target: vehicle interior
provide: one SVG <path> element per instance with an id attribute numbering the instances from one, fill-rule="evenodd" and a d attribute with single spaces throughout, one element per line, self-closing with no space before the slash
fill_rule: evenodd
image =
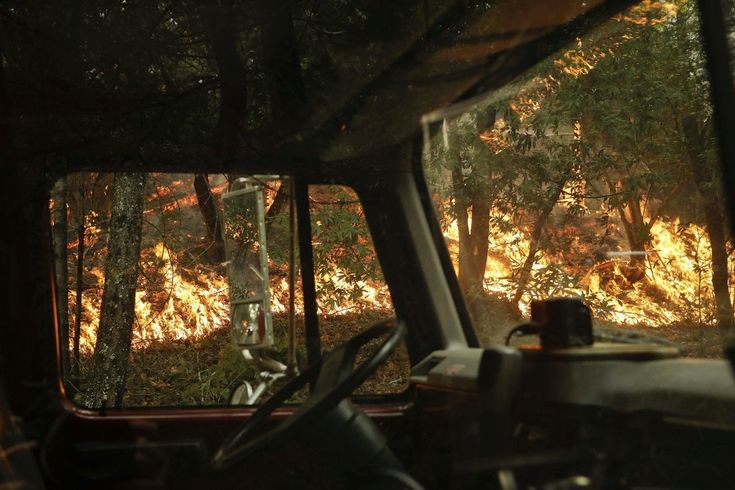
<path id="1" fill-rule="evenodd" d="M 0 208 L 6 231 L 0 259 L 4 290 L 0 328 L 0 490 L 48 488 L 146 488 L 671 489 L 735 487 L 735 235 L 735 93 L 730 59 L 735 45 L 735 4 L 718 0 L 498 0 L 344 1 L 332 0 L 161 2 L 63 0 L 50 5 L 11 1 L 0 4 L 0 160 L 4 168 Z"/>

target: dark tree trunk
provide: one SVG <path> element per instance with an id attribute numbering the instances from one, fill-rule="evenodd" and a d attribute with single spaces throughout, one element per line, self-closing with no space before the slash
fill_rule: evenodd
<path id="1" fill-rule="evenodd" d="M 278 214 L 289 204 L 291 191 L 290 188 L 290 182 L 287 180 L 283 180 L 280 185 L 272 202 L 267 211 L 265 216 L 266 232 L 270 230 L 271 225 Z"/>
<path id="2" fill-rule="evenodd" d="M 62 375 L 65 380 L 70 370 L 68 290 L 67 237 L 68 224 L 67 213 L 67 201 L 66 197 L 67 189 L 65 176 L 57 182 L 52 192 L 52 197 L 54 202 L 53 219 L 54 223 L 52 231 L 55 260 L 55 277 L 58 324 L 61 348 L 62 364 Z"/>
<path id="3" fill-rule="evenodd" d="M 628 198 L 624 204 L 619 204 L 616 208 L 624 228 L 629 247 L 632 252 L 640 252 L 632 255 L 628 264 L 622 271 L 628 282 L 632 284 L 645 278 L 646 266 L 646 258 L 645 254 L 651 243 L 650 231 L 653 226 L 665 213 L 669 205 L 683 187 L 685 182 L 681 181 L 674 185 L 664 197 L 656 213 L 646 222 L 641 209 L 641 197 L 637 195 Z M 611 191 L 615 191 L 615 187 L 611 185 Z"/>
<path id="4" fill-rule="evenodd" d="M 84 267 L 85 239 L 85 191 L 82 186 L 79 191 L 77 238 L 76 277 L 76 291 L 75 318 L 73 336 L 73 348 L 72 357 L 70 361 L 71 377 L 71 385 L 76 390 L 80 390 L 80 340 L 82 313 L 82 302 L 84 291 L 84 281 L 83 277 Z"/>
<path id="5" fill-rule="evenodd" d="M 223 0 L 219 2 L 211 2 L 206 9 L 204 20 L 204 26 L 211 45 L 218 70 L 220 94 L 219 115 L 217 130 L 215 136 L 215 149 L 219 157 L 224 161 L 232 160 L 240 144 L 240 135 L 245 117 L 247 101 L 246 94 L 246 77 L 245 68 L 238 50 L 238 41 L 235 12 L 232 0 Z"/>
<path id="6" fill-rule="evenodd" d="M 455 161 L 451 171 L 454 202 L 453 209 L 458 228 L 459 250 L 459 263 L 458 278 L 461 288 L 470 307 L 474 301 L 484 296 L 484 279 L 489 246 L 489 231 L 491 200 L 490 192 L 491 180 L 489 161 L 480 162 L 473 167 L 473 176 L 471 181 L 466 180 L 462 170 L 462 162 L 458 153 L 454 154 Z M 494 124 L 496 117 L 495 111 L 489 111 L 482 120 L 478 120 L 476 136 L 471 136 L 478 138 L 481 132 Z M 469 140 L 453 145 L 455 153 L 461 144 L 481 144 L 484 148 L 485 143 Z"/>
<path id="7" fill-rule="evenodd" d="M 145 178 L 143 173 L 116 174 L 112 186 L 112 209 L 109 231 L 108 251 L 105 264 L 105 280 L 100 317 L 100 324 L 92 362 L 92 367 L 89 385 L 85 391 L 83 402 L 87 407 L 98 407 L 113 402 L 117 406 L 121 406 L 126 377 L 135 311 L 135 296 L 141 240 L 141 229 L 143 210 L 143 193 Z"/>
<path id="8" fill-rule="evenodd" d="M 650 243 L 650 235 L 649 231 L 652 223 L 646 223 L 640 208 L 640 198 L 637 194 L 628 199 L 625 205 L 618 205 L 617 208 L 619 216 L 623 224 L 630 250 L 634 252 L 629 261 L 628 267 L 623 270 L 624 275 L 629 283 L 632 284 L 641 280 L 645 277 L 645 269 L 646 263 L 644 254 Z"/>
<path id="9" fill-rule="evenodd" d="M 712 252 L 712 281 L 716 307 L 716 316 L 718 324 L 723 332 L 732 332 L 734 325 L 734 313 L 729 293 L 728 278 L 728 257 L 726 245 L 725 226 L 725 219 L 719 203 L 716 199 L 712 199 L 711 195 L 703 196 L 706 226 Z"/>
<path id="10" fill-rule="evenodd" d="M 489 244 L 488 240 L 489 230 L 489 222 L 490 200 L 484 192 L 476 191 L 472 192 L 468 190 L 459 167 L 455 167 L 452 172 L 455 217 L 457 222 L 459 243 L 459 264 L 458 279 L 466 299 L 470 303 L 482 295 L 484 288 L 484 278 Z M 470 226 L 470 211 L 472 222 Z"/>
<path id="11" fill-rule="evenodd" d="M 694 180 L 697 187 L 705 216 L 705 222 L 712 252 L 711 264 L 712 268 L 712 283 L 715 300 L 717 322 L 724 336 L 732 336 L 735 329 L 735 315 L 729 293 L 728 274 L 728 257 L 726 243 L 727 239 L 725 231 L 726 221 L 720 205 L 720 194 L 714 174 L 713 167 L 706 157 L 706 128 L 702 128 L 693 118 L 685 118 L 682 122 L 683 130 Z"/>
<path id="12" fill-rule="evenodd" d="M 262 28 L 262 41 L 264 72 L 268 89 L 273 130 L 277 137 L 287 135 L 298 123 L 297 115 L 303 107 L 305 100 L 305 92 L 291 13 L 289 2 L 281 2 L 263 1 L 262 6 L 264 21 Z M 266 214 L 266 225 L 268 229 L 275 218 L 289 202 L 290 190 L 289 181 L 283 180 Z"/>
<path id="13" fill-rule="evenodd" d="M 213 55 L 217 66 L 219 82 L 219 116 L 213 144 L 215 152 L 224 163 L 232 161 L 241 143 L 240 139 L 243 129 L 247 106 L 246 79 L 245 67 L 238 49 L 238 40 L 235 10 L 232 0 L 210 1 L 205 7 L 203 25 L 210 42 Z M 194 181 L 199 207 L 206 225 L 209 238 L 213 244 L 212 253 L 213 260 L 220 262 L 226 260 L 220 222 L 216 210 L 214 200 L 205 175 L 197 174 Z"/>
<path id="14" fill-rule="evenodd" d="M 214 261 L 221 262 L 225 261 L 224 252 L 224 243 L 222 234 L 220 218 L 217 212 L 216 204 L 214 196 L 209 185 L 207 174 L 196 174 L 193 182 L 197 200 L 198 206 L 206 226 L 208 239 L 211 245 L 210 251 L 210 255 Z"/>
<path id="15" fill-rule="evenodd" d="M 285 2 L 274 2 L 269 0 L 263 2 L 265 22 L 262 27 L 263 55 L 264 71 L 269 92 L 272 119 L 275 133 L 279 135 L 288 134 L 298 123 L 297 115 L 303 106 L 305 95 L 301 69 L 289 3 Z"/>
<path id="16" fill-rule="evenodd" d="M 78 270 L 76 315 L 73 336 L 74 347 L 70 349 L 69 303 L 68 298 L 69 289 L 68 258 L 67 250 L 69 225 L 68 220 L 69 197 L 74 198 L 68 195 L 69 181 L 67 176 L 57 182 L 53 195 L 55 201 L 53 238 L 56 266 L 55 270 L 57 306 L 59 318 L 59 322 L 62 364 L 62 378 L 71 381 L 70 395 L 74 395 L 79 379 L 79 337 L 78 333 L 81 319 L 82 281 L 82 273 Z M 81 17 L 81 5 L 77 1 L 65 12 L 67 17 L 61 21 L 66 23 L 62 54 L 56 61 L 58 72 L 73 83 L 79 83 L 83 70 L 79 70 L 79 65 L 82 28 Z M 79 267 L 82 267 L 84 247 L 83 239 L 84 231 L 83 210 L 79 225 L 81 229 L 78 249 L 82 251 L 77 260 Z"/>
<path id="17" fill-rule="evenodd" d="M 553 210 L 560 197 L 567 180 L 565 180 L 557 186 L 541 211 L 534 225 L 530 238 L 529 253 L 524 262 L 519 272 L 517 287 L 512 301 L 516 314 L 520 316 L 520 311 L 518 304 L 526 290 L 527 285 L 531 275 L 531 271 L 536 259 L 536 256 L 540 248 L 541 237 L 548 218 Z"/>
<path id="18" fill-rule="evenodd" d="M 7 86 L 4 63 L 0 63 L 0 160 L 8 164 L 13 161 L 15 155 L 13 150 L 14 136 L 14 129 L 15 116 L 12 101 Z M 0 46 L 0 59 L 3 57 L 2 46 Z"/>
<path id="19" fill-rule="evenodd" d="M 470 229 L 469 254 L 472 268 L 467 270 L 464 275 L 468 289 L 467 290 L 471 292 L 471 296 L 481 296 L 484 291 L 484 280 L 489 244 L 490 199 L 483 193 L 477 192 L 472 194 L 472 221 Z"/>

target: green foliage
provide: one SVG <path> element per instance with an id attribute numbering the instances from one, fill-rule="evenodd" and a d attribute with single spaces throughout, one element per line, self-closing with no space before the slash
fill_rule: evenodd
<path id="1" fill-rule="evenodd" d="M 195 405 L 220 405 L 227 404 L 232 390 L 245 380 L 255 381 L 259 375 L 259 370 L 254 363 L 245 361 L 240 350 L 231 345 L 228 345 L 219 352 L 217 364 L 201 373 L 199 377 L 199 383 L 192 383 L 186 386 L 181 395 L 181 399 Z"/>
<path id="2" fill-rule="evenodd" d="M 219 350 L 216 364 L 198 373 L 198 382 L 187 384 L 182 390 L 178 403 L 183 399 L 186 404 L 203 405 L 219 405 L 229 403 L 230 396 L 234 389 L 246 380 L 255 386 L 261 382 L 260 369 L 256 362 L 246 360 L 243 356 L 241 350 L 228 343 Z M 283 362 L 287 359 L 288 341 L 286 317 L 281 316 L 274 318 L 274 345 L 262 351 L 264 355 Z M 296 358 L 297 366 L 306 366 L 306 357 L 305 350 L 302 345 L 298 345 L 296 351 Z"/>
<path id="3" fill-rule="evenodd" d="M 250 192 L 223 199 L 224 207 L 224 223 L 225 239 L 231 242 L 233 246 L 240 246 L 245 247 L 248 251 L 252 249 L 257 250 L 260 241 L 259 226 L 258 222 L 259 216 L 257 204 L 257 191 Z"/>
<path id="4" fill-rule="evenodd" d="M 318 284 L 317 293 L 320 304 L 333 309 L 345 304 L 357 304 L 365 295 L 365 287 L 367 282 L 382 280 L 382 276 L 373 247 L 362 209 L 354 194 L 341 187 L 320 187 L 320 193 L 312 203 L 311 211 L 315 274 Z"/>

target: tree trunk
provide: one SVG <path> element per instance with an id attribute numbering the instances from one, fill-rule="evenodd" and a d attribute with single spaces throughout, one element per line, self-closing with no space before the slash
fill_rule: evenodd
<path id="1" fill-rule="evenodd" d="M 459 255 L 458 279 L 462 290 L 466 297 L 469 290 L 469 281 L 466 277 L 468 271 L 472 269 L 471 256 L 470 252 L 471 248 L 469 243 L 471 238 L 468 220 L 469 216 L 468 210 L 469 206 L 469 200 L 466 192 L 464 186 L 462 173 L 459 167 L 452 168 L 452 183 L 454 200 L 453 203 L 453 208 L 458 231 Z"/>
<path id="2" fill-rule="evenodd" d="M 452 178 L 454 198 L 454 211 L 458 229 L 459 247 L 459 263 L 458 280 L 467 301 L 472 302 L 484 292 L 484 279 L 489 243 L 488 244 L 490 200 L 486 194 L 478 191 L 470 192 L 466 188 L 460 168 L 456 166 L 452 172 Z M 472 221 L 470 226 L 470 211 Z"/>
<path id="3" fill-rule="evenodd" d="M 66 178 L 62 177 L 56 184 L 52 192 L 52 197 L 54 202 L 53 219 L 54 223 L 52 228 L 54 252 L 57 312 L 59 320 L 58 324 L 61 348 L 62 366 L 62 376 L 65 380 L 70 370 L 68 291 L 67 236 L 68 225 L 66 192 L 67 194 Z"/>
<path id="4" fill-rule="evenodd" d="M 77 263 L 80 269 L 76 278 L 77 302 L 75 309 L 76 313 L 73 336 L 73 346 L 70 351 L 70 334 L 68 292 L 69 292 L 68 255 L 67 251 L 69 226 L 67 208 L 71 209 L 69 198 L 74 200 L 75 196 L 68 194 L 69 186 L 69 177 L 64 177 L 57 182 L 53 197 L 55 202 L 53 238 L 56 267 L 55 271 L 57 304 L 58 308 L 62 364 L 62 378 L 67 384 L 69 394 L 73 397 L 79 385 L 79 333 L 81 318 L 83 287 L 82 270 L 84 247 L 84 212 L 82 208 L 79 226 L 79 240 L 78 248 L 81 252 L 77 259 Z M 65 79 L 72 83 L 81 83 L 80 76 L 85 70 L 80 70 L 82 25 L 81 4 L 75 1 L 66 12 L 66 18 L 59 20 L 66 25 L 64 30 L 62 56 L 55 60 L 56 68 Z"/>
<path id="5" fill-rule="evenodd" d="M 115 406 L 121 406 L 126 377 L 135 311 L 135 296 L 141 241 L 143 206 L 144 173 L 115 174 L 112 189 L 112 209 L 109 231 L 108 251 L 105 266 L 105 280 L 100 317 L 100 323 L 92 363 L 91 377 L 83 399 L 84 405 L 96 408 L 114 401 Z"/>
<path id="6" fill-rule="evenodd" d="M 294 117 L 303 107 L 305 100 L 305 93 L 291 15 L 289 4 L 266 1 L 263 5 L 265 21 L 262 27 L 264 69 L 269 95 L 272 124 L 274 133 L 278 136 L 287 135 L 298 123 L 298 118 Z M 266 226 L 269 228 L 274 218 L 284 209 L 289 200 L 290 190 L 289 181 L 283 181 L 266 214 Z"/>
<path id="7" fill-rule="evenodd" d="M 227 162 L 232 160 L 240 143 L 240 136 L 247 106 L 245 68 L 238 50 L 238 39 L 236 25 L 236 17 L 232 0 L 224 0 L 220 2 L 212 2 L 206 10 L 204 26 L 211 44 L 218 71 L 220 90 L 219 119 L 214 143 L 217 154 L 223 161 Z"/>
<path id="8" fill-rule="evenodd" d="M 470 231 L 469 252 L 471 264 L 471 269 L 466 270 L 464 276 L 467 283 L 467 290 L 471 292 L 471 297 L 480 297 L 484 291 L 484 281 L 489 245 L 489 240 L 490 200 L 486 194 L 481 192 L 474 192 L 471 199 L 472 215 L 472 220 Z"/>
<path id="9" fill-rule="evenodd" d="M 73 336 L 73 348 L 72 357 L 70 361 L 71 377 L 70 383 L 76 391 L 80 389 L 80 341 L 82 310 L 82 302 L 84 291 L 83 275 L 84 269 L 85 237 L 85 191 L 83 187 L 79 189 L 79 202 L 78 206 L 79 210 L 77 232 L 76 282 L 76 291 L 75 318 Z"/>
<path id="10" fill-rule="evenodd" d="M 283 180 L 280 185 L 272 202 L 265 214 L 266 236 L 271 227 L 271 225 L 276 217 L 290 202 L 291 189 L 290 180 Z"/>
<path id="11" fill-rule="evenodd" d="M 617 210 L 624 227 L 629 246 L 630 251 L 634 252 L 631 256 L 627 267 L 622 271 L 629 283 L 632 284 L 641 280 L 645 277 L 645 269 L 646 263 L 644 253 L 650 243 L 650 227 L 652 223 L 646 223 L 640 208 L 640 198 L 637 194 L 627 199 L 626 205 L 618 205 Z"/>
<path id="12" fill-rule="evenodd" d="M 517 288 L 512 300 L 517 315 L 521 316 L 518 304 L 526 290 L 526 287 L 530 278 L 532 268 L 535 262 L 536 256 L 540 248 L 540 240 L 547 220 L 559 199 L 566 183 L 566 179 L 557 186 L 538 217 L 535 224 L 530 238 L 529 253 L 524 262 L 519 272 L 519 276 Z"/>
<path id="13" fill-rule="evenodd" d="M 624 267 L 622 271 L 630 285 L 645 278 L 646 262 L 645 253 L 651 243 L 650 231 L 653 226 L 663 215 L 672 201 L 684 186 L 685 181 L 678 181 L 664 197 L 656 213 L 646 222 L 641 209 L 641 197 L 637 194 L 627 199 L 626 204 L 619 204 L 616 208 L 624 228 L 629 246 L 629 250 L 640 253 L 631 256 L 628 266 Z M 615 191 L 615 187 L 611 185 L 611 191 Z"/>
<path id="14" fill-rule="evenodd" d="M 215 262 L 222 262 L 225 260 L 224 251 L 224 241 L 222 235 L 222 231 L 220 218 L 217 212 L 216 204 L 214 196 L 209 185 L 207 174 L 195 174 L 193 182 L 199 209 L 207 229 L 207 234 L 210 244 L 210 255 Z"/>
<path id="15" fill-rule="evenodd" d="M 0 62 L 0 160 L 6 164 L 10 164 L 14 159 L 14 130 L 15 114 L 13 108 L 13 102 L 10 97 L 5 72 L 5 64 Z M 4 55 L 1 44 L 0 46 L 0 60 Z"/>
<path id="16" fill-rule="evenodd" d="M 287 135 L 298 123 L 298 118 L 294 116 L 303 108 L 305 101 L 305 92 L 291 13 L 289 2 L 262 1 L 265 20 L 262 27 L 262 44 L 264 72 L 269 93 L 271 116 L 273 129 L 277 136 Z M 291 190 L 288 180 L 284 180 L 280 186 L 274 199 L 266 214 L 266 226 L 270 226 L 273 220 L 288 204 Z"/>
<path id="17" fill-rule="evenodd" d="M 705 216 L 705 222 L 712 252 L 711 262 L 712 270 L 712 283 L 715 299 L 717 323 L 724 336 L 732 336 L 735 329 L 735 315 L 729 293 L 728 274 L 728 257 L 726 244 L 727 238 L 725 232 L 726 222 L 719 201 L 720 194 L 711 163 L 706 160 L 706 139 L 705 132 L 707 128 L 702 128 L 693 118 L 687 117 L 682 122 L 683 132 L 689 154 L 692 172 L 699 194 Z"/>
<path id="18" fill-rule="evenodd" d="M 238 149 L 247 107 L 245 67 L 238 49 L 238 41 L 235 12 L 232 0 L 212 1 L 205 8 L 203 25 L 211 44 L 212 52 L 217 65 L 219 82 L 219 117 L 214 139 L 214 150 L 220 160 L 231 163 Z M 197 174 L 194 181 L 194 185 L 200 210 L 210 239 L 213 244 L 212 253 L 213 260 L 221 262 L 225 260 L 224 244 L 221 232 L 221 224 L 217 215 L 213 197 L 205 175 Z"/>
<path id="19" fill-rule="evenodd" d="M 454 154 L 450 158 L 454 159 L 451 173 L 454 202 L 453 209 L 458 229 L 459 247 L 459 263 L 458 278 L 460 286 L 469 305 L 484 295 L 484 280 L 489 244 L 489 233 L 490 211 L 492 199 L 490 186 L 491 182 L 490 162 L 481 158 L 472 164 L 472 180 L 467 180 L 463 174 L 463 165 L 459 151 L 462 146 L 474 144 L 486 150 L 485 142 L 480 141 L 479 136 L 485 129 L 492 127 L 496 119 L 496 112 L 491 110 L 475 123 L 475 132 L 470 133 L 469 139 L 462 138 L 450 145 Z M 490 160 L 491 156 L 487 151 L 486 158 Z"/>
<path id="20" fill-rule="evenodd" d="M 734 313 L 729 294 L 728 275 L 728 256 L 726 247 L 725 220 L 718 201 L 713 199 L 711 195 L 703 195 L 706 226 L 712 252 L 712 281 L 716 307 L 716 316 L 718 324 L 723 332 L 732 332 L 734 325 Z"/>
<path id="21" fill-rule="evenodd" d="M 274 2 L 269 0 L 263 2 L 265 22 L 262 27 L 263 55 L 264 72 L 269 93 L 271 113 L 274 132 L 279 136 L 287 135 L 298 124 L 299 117 L 295 117 L 303 106 L 305 99 L 305 95 L 301 69 L 289 3 L 285 2 Z"/>

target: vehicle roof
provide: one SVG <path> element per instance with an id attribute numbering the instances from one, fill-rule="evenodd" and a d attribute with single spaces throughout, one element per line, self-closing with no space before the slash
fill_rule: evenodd
<path id="1" fill-rule="evenodd" d="M 209 145 L 168 134 L 136 134 L 127 127 L 118 127 L 118 122 L 161 104 L 176 104 L 165 87 L 140 87 L 133 78 L 104 92 L 99 85 L 70 83 L 59 60 L 41 58 L 42 66 L 25 66 L 9 62 L 4 71 L 15 116 L 23 114 L 15 133 L 44 119 L 73 119 L 82 129 L 75 132 L 61 126 L 49 141 L 27 140 L 18 144 L 11 159 L 21 162 L 40 161 L 61 173 L 72 169 L 145 168 L 151 170 L 199 170 L 203 167 L 218 171 L 286 172 L 339 174 L 357 168 L 397 169 L 392 158 L 382 167 L 380 153 L 420 135 L 422 115 L 502 85 L 585 30 L 629 5 L 631 1 L 593 1 L 557 0 L 541 3 L 530 0 L 481 2 L 411 0 L 387 8 L 367 2 L 358 3 L 368 18 L 374 17 L 379 26 L 367 22 L 358 29 L 320 44 L 320 54 L 333 62 L 329 70 L 314 69 L 314 81 L 306 80 L 306 104 L 294 113 L 287 131 L 258 128 L 247 133 L 248 142 L 224 162 Z M 49 19 L 53 12 L 40 15 L 30 7 L 23 18 L 29 25 L 14 28 L 6 41 L 31 45 L 63 35 Z M 106 132 L 95 133 L 96 125 Z"/>

